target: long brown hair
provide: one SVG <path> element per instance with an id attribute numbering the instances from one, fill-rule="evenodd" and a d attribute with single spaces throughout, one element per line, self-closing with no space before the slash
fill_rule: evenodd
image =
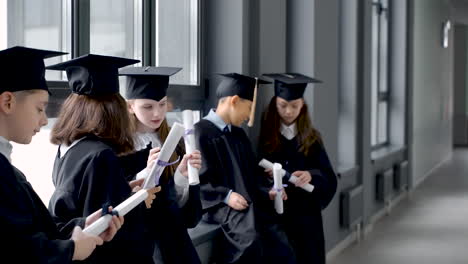
<path id="1" fill-rule="evenodd" d="M 280 132 L 281 118 L 277 110 L 276 101 L 276 95 L 271 100 L 267 108 L 262 115 L 262 123 L 260 133 L 260 141 L 259 146 L 262 153 L 270 153 L 280 151 L 281 147 L 280 136 L 281 136 Z M 320 134 L 313 126 L 308 114 L 308 108 L 306 102 L 304 102 L 299 115 L 296 120 L 296 124 L 298 133 L 297 136 L 300 147 L 299 146 L 299 151 L 307 155 L 309 154 L 310 146 L 318 140 L 321 145 L 322 141 Z"/>
<path id="2" fill-rule="evenodd" d="M 154 131 L 157 133 L 158 137 L 163 144 L 167 138 L 171 128 L 170 127 L 165 117 L 159 128 Z M 170 176 L 175 174 L 177 168 L 180 163 L 180 161 L 170 166 L 167 166 L 163 173 L 162 178 L 163 182 L 167 182 Z M 182 155 L 185 153 L 185 149 L 181 142 L 179 142 L 176 149 L 170 157 L 169 162 L 173 162 L 178 159 L 178 155 Z M 136 134 L 139 121 L 135 114 L 130 114 L 130 120 L 132 124 L 131 126 L 132 130 L 132 135 Z M 126 102 L 130 105 L 134 103 L 134 100 L 131 99 Z M 182 159 L 182 157 L 179 158 Z"/>
<path id="3" fill-rule="evenodd" d="M 123 155 L 134 151 L 134 145 L 131 130 L 128 129 L 131 125 L 125 101 L 119 93 L 110 95 L 104 95 L 97 97 L 92 97 L 85 95 L 71 94 L 62 105 L 57 121 L 53 127 L 51 134 L 51 142 L 54 144 L 64 144 L 69 145 L 76 140 L 86 136 L 93 135 L 111 146 L 117 155 Z"/>

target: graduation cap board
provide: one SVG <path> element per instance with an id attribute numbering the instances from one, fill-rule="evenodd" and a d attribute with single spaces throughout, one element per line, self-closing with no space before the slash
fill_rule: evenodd
<path id="1" fill-rule="evenodd" d="M 63 52 L 37 49 L 18 46 L 17 46 L 0 51 L 0 78 L 1 82 L 0 87 L 0 93 L 7 91 L 13 92 L 37 89 L 49 91 L 45 79 L 45 70 L 44 59 L 67 54 Z"/>
<path id="2" fill-rule="evenodd" d="M 265 74 L 263 75 L 275 80 L 274 84 L 275 90 L 275 95 L 289 101 L 298 99 L 302 97 L 306 88 L 308 83 L 322 83 L 322 81 L 301 74 L 295 73 L 276 73 L 272 74 Z"/>
<path id="3" fill-rule="evenodd" d="M 248 125 L 249 127 L 253 126 L 254 118 L 255 114 L 255 110 L 257 95 L 257 89 L 259 84 L 267 84 L 272 83 L 265 80 L 236 73 L 230 73 L 226 74 L 220 74 L 222 81 L 217 88 L 217 97 L 220 98 L 237 95 L 241 98 L 248 100 L 252 102 L 251 112 Z"/>
<path id="4" fill-rule="evenodd" d="M 66 71 L 69 85 L 73 93 L 84 95 L 95 96 L 109 94 L 114 94 L 119 92 L 118 70 L 119 68 L 134 64 L 139 62 L 139 60 L 118 57 L 88 54 L 62 63 L 60 63 L 46 67 L 46 69 Z"/>
<path id="5" fill-rule="evenodd" d="M 119 75 L 127 76 L 126 99 L 151 99 L 157 101 L 159 101 L 166 96 L 169 83 L 169 77 L 180 71 L 183 68 L 167 67 L 133 67 L 120 70 Z"/>

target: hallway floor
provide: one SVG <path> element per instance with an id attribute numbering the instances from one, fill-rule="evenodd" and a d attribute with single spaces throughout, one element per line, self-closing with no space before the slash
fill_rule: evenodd
<path id="1" fill-rule="evenodd" d="M 407 198 L 394 207 L 389 215 L 382 218 L 382 220 L 376 223 L 372 232 L 362 239 L 360 244 L 353 244 L 328 263 L 331 264 L 414 264 L 418 263 L 431 264 L 468 264 L 468 149 L 454 149 L 453 157 L 438 168 Z"/>

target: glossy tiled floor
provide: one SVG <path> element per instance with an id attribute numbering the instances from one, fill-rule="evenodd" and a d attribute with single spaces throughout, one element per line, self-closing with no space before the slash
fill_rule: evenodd
<path id="1" fill-rule="evenodd" d="M 411 264 L 415 263 L 432 264 L 468 264 L 468 149 L 455 149 L 451 160 L 445 163 L 437 169 L 414 191 L 410 197 L 405 199 L 392 210 L 390 215 L 385 217 L 375 225 L 373 231 L 364 238 L 360 244 L 355 244 L 346 249 L 339 255 L 328 263 L 331 264 Z"/>

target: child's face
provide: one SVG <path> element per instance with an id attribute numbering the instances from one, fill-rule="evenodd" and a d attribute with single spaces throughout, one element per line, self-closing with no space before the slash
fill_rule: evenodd
<path id="1" fill-rule="evenodd" d="M 289 125 L 293 123 L 296 120 L 300 113 L 304 103 L 303 99 L 301 98 L 295 100 L 289 101 L 279 97 L 277 97 L 276 100 L 276 106 L 278 113 L 281 118 L 281 120 L 284 124 Z"/>
<path id="2" fill-rule="evenodd" d="M 232 104 L 232 107 L 233 111 L 231 112 L 230 119 L 231 123 L 236 126 L 241 126 L 243 122 L 247 121 L 249 119 L 252 105 L 252 101 L 247 100 L 239 98 L 235 104 Z"/>
<path id="3" fill-rule="evenodd" d="M 15 96 L 12 106 L 10 114 L 8 115 L 9 133 L 10 140 L 21 144 L 29 144 L 36 133 L 40 131 L 40 128 L 48 124 L 46 113 L 45 111 L 48 103 L 49 96 L 47 91 L 42 90 L 38 90 L 30 94 L 26 93 L 19 96 Z"/>
<path id="4" fill-rule="evenodd" d="M 158 129 L 165 118 L 167 111 L 167 96 L 158 101 L 147 99 L 134 99 L 129 105 L 129 112 L 135 114 L 139 122 L 142 129 L 149 132 Z"/>

